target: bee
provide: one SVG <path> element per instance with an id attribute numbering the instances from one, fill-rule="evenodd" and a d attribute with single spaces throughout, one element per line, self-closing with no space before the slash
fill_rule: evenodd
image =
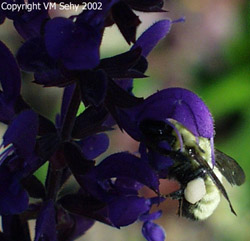
<path id="1" fill-rule="evenodd" d="M 203 220 L 211 216 L 218 205 L 222 194 L 229 204 L 232 213 L 236 215 L 226 191 L 222 183 L 223 175 L 231 185 L 242 185 L 245 180 L 245 175 L 243 170 L 240 166 L 234 159 L 219 151 L 214 149 L 209 139 L 204 137 L 196 137 L 191 132 L 178 122 L 172 119 L 168 119 L 167 122 L 155 120 L 148 119 L 141 121 L 139 126 L 142 136 L 142 140 L 149 151 L 155 151 L 172 159 L 173 163 L 168 169 L 167 178 L 172 178 L 176 180 L 180 183 L 180 189 L 164 196 L 179 200 L 179 204 L 178 215 L 194 220 Z M 163 148 L 161 143 L 167 143 L 169 148 Z"/>

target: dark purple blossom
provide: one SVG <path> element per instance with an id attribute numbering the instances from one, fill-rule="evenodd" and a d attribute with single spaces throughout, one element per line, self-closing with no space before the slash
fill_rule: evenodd
<path id="1" fill-rule="evenodd" d="M 38 10 L 36 7 L 33 7 L 32 11 L 26 11 L 28 10 L 22 11 L 24 12 L 20 11 L 13 17 L 13 23 L 18 33 L 25 39 L 27 39 L 39 36 L 43 31 L 44 25 L 49 18 L 48 11 L 45 7 L 48 3 L 50 1 L 46 0 L 29 0 L 28 4 L 33 4 L 33 6 L 40 6 Z"/>
<path id="2" fill-rule="evenodd" d="M 160 241 L 165 240 L 166 234 L 165 236 L 165 232 L 162 227 L 157 224 L 153 223 L 152 221 L 157 219 L 161 216 L 162 212 L 163 211 L 159 211 L 149 214 L 148 213 L 141 216 L 139 220 L 144 221 L 143 227 L 142 228 L 142 232 L 145 238 L 149 241 Z"/>
<path id="3" fill-rule="evenodd" d="M 175 122 L 179 123 L 192 133 L 197 139 L 197 144 L 200 136 L 206 138 L 210 141 L 212 161 L 214 164 L 214 135 L 213 120 L 210 112 L 204 102 L 194 93 L 188 90 L 180 88 L 170 88 L 158 92 L 148 98 L 141 104 L 129 109 L 124 109 L 120 111 L 120 118 L 119 122 L 121 127 L 125 130 L 136 140 L 143 141 L 143 134 L 140 128 L 140 123 L 144 120 L 150 120 L 161 121 L 174 128 L 180 141 L 180 145 L 182 146 L 182 140 L 181 135 L 175 126 Z M 168 166 L 171 164 L 171 160 L 167 157 L 163 157 L 163 162 L 158 157 L 155 164 L 161 169 L 162 165 Z M 160 147 L 170 150 L 168 145 L 164 142 L 162 142 Z M 155 154 L 150 152 L 151 155 L 159 156 L 159 154 Z M 140 150 L 144 151 L 143 148 Z"/>
<path id="4" fill-rule="evenodd" d="M 9 126 L 5 133 L 3 137 L 3 143 L 1 144 L 2 152 L 0 158 L 0 169 L 2 173 L 1 177 L 3 185 L 1 187 L 0 194 L 0 208 L 1 214 L 12 214 L 19 213 L 25 210 L 28 206 L 28 195 L 22 186 L 21 183 L 22 178 L 26 177 L 27 171 L 33 168 L 33 166 L 37 164 L 37 158 L 34 152 L 36 135 L 38 130 L 38 121 L 36 113 L 30 110 L 23 112 L 17 116 Z"/>
<path id="5" fill-rule="evenodd" d="M 54 59 L 58 61 L 60 60 L 64 66 L 68 69 L 91 69 L 97 66 L 99 62 L 99 48 L 101 41 L 102 36 L 99 29 L 94 26 L 90 26 L 87 22 L 78 26 L 78 22 L 73 22 L 72 20 L 64 18 L 54 18 L 47 23 L 45 29 L 45 45 L 49 55 Z"/>
<path id="6" fill-rule="evenodd" d="M 89 178 L 98 179 L 103 181 L 112 178 L 116 177 L 125 178 L 129 178 L 140 183 L 145 185 L 158 192 L 159 182 L 156 174 L 150 167 L 147 163 L 144 163 L 142 159 L 128 153 L 121 152 L 111 155 L 105 159 L 94 169 L 88 174 Z M 90 192 L 94 191 L 92 188 Z"/>
<path id="7" fill-rule="evenodd" d="M 48 240 L 55 241 L 60 240 L 71 241 L 85 233 L 97 221 L 118 228 L 140 221 L 144 222 L 142 231 L 146 240 L 163 241 L 166 237 L 161 227 L 152 222 L 161 216 L 161 211 L 152 212 L 152 206 L 157 205 L 165 199 L 159 196 L 159 179 L 165 176 L 172 162 L 170 158 L 148 149 L 148 144 L 139 126 L 144 120 L 151 119 L 164 122 L 174 127 L 173 120 L 181 124 L 196 136 L 209 138 L 213 144 L 213 122 L 208 110 L 202 101 L 192 92 L 179 88 L 163 90 L 144 100 L 133 95 L 133 78 L 145 78 L 148 65 L 146 58 L 156 44 L 168 34 L 173 22 L 169 20 L 158 21 L 149 28 L 136 40 L 136 31 L 141 21 L 133 10 L 148 12 L 162 12 L 163 1 L 102 0 L 102 11 L 83 11 L 77 15 L 69 18 L 61 17 L 50 19 L 47 10 L 43 7 L 47 0 L 33 0 L 28 3 L 40 3 L 43 8 L 38 11 L 0 11 L 0 24 L 7 18 L 13 20 L 15 28 L 25 41 L 17 53 L 18 64 L 8 48 L 0 41 L 0 78 L 2 89 L 0 96 L 0 120 L 8 125 L 1 145 L 2 151 L 0 155 L 0 213 L 3 217 L 3 238 L 17 240 L 18 235 L 23 241 L 30 240 L 28 228 L 28 220 L 36 218 L 35 241 Z M 21 79 L 19 66 L 22 70 L 34 73 L 34 82 L 47 87 L 55 86 L 64 88 L 61 109 L 54 122 L 34 111 L 20 96 Z M 141 142 L 138 156 L 125 152 L 108 155 L 98 163 L 95 159 L 108 150 L 109 138 L 106 131 L 113 131 L 115 122 L 136 140 Z M 130 50 L 108 58 L 100 59 L 100 46 L 105 28 L 115 23 L 128 44 L 134 43 Z M 45 184 L 41 183 L 34 175 L 36 170 L 45 162 L 49 163 Z M 156 194 L 153 198 L 144 197 L 140 191 L 144 186 L 150 189 Z M 75 189 L 67 187 L 69 176 L 74 176 L 74 181 L 78 184 Z M 168 141 L 159 143 L 160 148 L 170 149 Z M 85 107 L 81 114 L 77 114 L 81 101 Z M 17 0 L 20 5 L 24 0 Z M 75 4 L 83 2 L 76 0 Z"/>
<path id="8" fill-rule="evenodd" d="M 36 139 L 38 128 L 38 119 L 37 114 L 30 110 L 27 110 L 18 115 L 9 126 L 5 133 L 3 137 L 3 142 L 1 146 L 6 150 L 2 153 L 1 159 L 1 163 L 8 157 L 7 153 L 15 152 L 13 159 L 8 159 L 9 163 L 14 161 L 17 157 L 22 159 L 24 161 L 23 166 L 26 166 L 33 157 Z"/>
<path id="9" fill-rule="evenodd" d="M 0 214 L 3 215 L 15 214 L 20 213 L 27 209 L 28 207 L 29 198 L 28 194 L 24 188 L 22 186 L 20 182 L 21 180 L 21 175 L 22 173 L 17 171 L 15 172 L 10 171 L 8 167 L 2 165 L 0 168 L 0 179 L 1 183 L 0 192 Z"/>
<path id="10" fill-rule="evenodd" d="M 149 241 L 161 241 L 165 240 L 166 235 L 165 234 L 165 230 L 164 232 L 163 228 L 156 224 L 150 221 L 146 221 L 148 222 L 145 222 L 142 228 L 142 232 L 144 237 Z"/>
<path id="11" fill-rule="evenodd" d="M 110 225 L 118 227 L 126 226 L 138 220 L 140 216 L 148 212 L 152 206 L 151 200 L 139 196 L 138 191 L 145 185 L 155 190 L 158 190 L 159 183 L 156 175 L 147 163 L 143 164 L 141 159 L 134 156 L 128 153 L 118 153 L 110 156 L 105 159 L 98 165 L 85 174 L 82 170 L 75 170 L 70 163 L 71 169 L 77 180 L 84 191 L 74 196 L 70 195 L 64 197 L 60 201 L 64 208 L 76 214 L 84 215 L 86 217 L 90 217 Z M 86 211 L 86 207 L 82 205 L 83 202 L 88 203 L 89 208 Z M 91 198 L 86 195 L 88 192 L 92 197 L 91 205 L 90 202 Z M 86 159 L 85 162 L 87 164 Z"/>
<path id="12" fill-rule="evenodd" d="M 145 57 L 149 56 L 148 55 L 160 40 L 164 38 L 169 32 L 171 28 L 172 22 L 173 21 L 169 20 L 165 19 L 167 20 L 161 20 L 155 23 L 144 32 L 142 34 L 135 43 L 132 48 L 133 49 L 139 46 L 142 48 L 142 55 Z"/>
<path id="13" fill-rule="evenodd" d="M 18 9 L 16 6 L 15 11 L 7 9 L 12 5 L 14 5 L 19 7 L 24 6 L 25 2 L 24 0 L 8 0 L 2 3 L 4 8 L 1 8 L 0 13 L 0 17 L 3 21 L 5 17 L 13 21 L 14 26 L 19 34 L 25 39 L 28 39 L 37 36 L 39 36 L 43 30 L 43 26 L 45 22 L 49 19 L 48 11 L 49 10 L 44 7 L 49 2 L 46 0 L 29 0 L 29 8 L 24 8 Z M 39 7 L 35 7 L 38 6 L 39 4 Z"/>
<path id="14" fill-rule="evenodd" d="M 208 138 L 213 138 L 214 135 L 213 122 L 212 116 L 207 107 L 204 103 L 197 95 L 190 91 L 185 89 L 179 88 L 170 88 L 160 91 L 149 97 L 140 105 L 133 108 L 127 110 L 121 111 L 122 115 L 121 121 L 124 123 L 122 126 L 134 139 L 140 139 L 140 135 L 139 124 L 143 119 L 151 119 L 164 121 L 168 121 L 168 119 L 172 119 L 178 121 L 195 135 Z"/>
<path id="15" fill-rule="evenodd" d="M 150 209 L 150 201 L 146 199 L 135 196 L 129 196 L 125 198 L 124 197 L 118 198 L 113 201 L 112 200 L 109 204 L 109 217 L 112 223 L 117 227 L 126 226 L 136 221 L 140 215 L 146 212 Z"/>

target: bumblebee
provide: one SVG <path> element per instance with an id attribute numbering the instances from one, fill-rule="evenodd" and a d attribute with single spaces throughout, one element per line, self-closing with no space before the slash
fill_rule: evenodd
<path id="1" fill-rule="evenodd" d="M 168 119 L 168 122 L 146 119 L 141 122 L 139 126 L 142 136 L 142 140 L 145 144 L 148 150 L 155 151 L 172 159 L 173 165 L 168 168 L 167 178 L 174 179 L 178 181 L 181 185 L 180 189 L 165 196 L 179 200 L 179 209 L 178 214 L 193 220 L 203 220 L 209 217 L 214 212 L 220 201 L 221 193 L 229 203 L 231 211 L 236 215 L 226 191 L 222 183 L 223 175 L 231 185 L 242 185 L 245 180 L 245 175 L 243 170 L 240 166 L 234 159 L 219 151 L 214 149 L 209 139 L 204 137 L 196 137 L 180 123 L 172 119 Z M 164 142 L 170 147 L 166 149 L 162 147 Z"/>

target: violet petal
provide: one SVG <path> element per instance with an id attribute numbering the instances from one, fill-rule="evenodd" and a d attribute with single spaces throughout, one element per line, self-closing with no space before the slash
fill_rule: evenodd
<path id="1" fill-rule="evenodd" d="M 162 215 L 162 211 L 160 210 L 150 214 L 145 214 L 141 215 L 140 220 L 141 221 L 145 221 L 143 222 L 147 221 L 151 221 L 157 219 Z"/>
<path id="2" fill-rule="evenodd" d="M 45 10 L 44 6 L 46 5 L 48 1 L 46 0 L 29 0 L 30 5 L 31 4 L 35 4 L 33 5 L 36 6 L 40 3 L 40 7 L 39 9 L 33 8 L 32 11 L 24 11 L 23 15 L 22 13 L 21 15 L 21 10 L 14 19 L 14 25 L 17 31 L 24 39 L 28 39 L 36 36 L 40 36 L 43 25 L 46 20 L 49 19 L 48 10 Z"/>
<path id="3" fill-rule="evenodd" d="M 44 240 L 57 241 L 56 233 L 56 229 L 55 210 L 53 201 L 49 200 L 50 201 L 45 202 L 42 207 L 38 216 L 36 223 L 36 232 L 34 241 L 39 241 L 42 237 Z"/>
<path id="4" fill-rule="evenodd" d="M 99 30 L 92 27 L 85 23 L 85 26 L 77 27 L 74 22 L 69 19 L 59 17 L 51 20 L 46 24 L 45 31 L 45 41 L 46 47 L 48 52 L 51 57 L 57 60 L 61 60 L 67 69 L 73 69 L 77 70 L 82 69 L 90 69 L 95 67 L 99 62 L 99 48 L 101 41 L 101 34 Z"/>
<path id="5" fill-rule="evenodd" d="M 186 89 L 178 88 L 169 88 L 164 90 L 160 91 L 146 99 L 144 103 L 145 108 L 144 109 L 139 116 L 139 119 L 144 119 L 151 118 L 161 120 L 165 120 L 169 118 L 173 119 L 179 122 L 189 130 L 196 136 L 200 136 L 204 137 L 209 138 L 213 137 L 214 133 L 213 124 L 213 120 L 210 112 L 204 102 L 194 93 Z"/>
<path id="6" fill-rule="evenodd" d="M 141 139 L 141 134 L 139 129 L 139 125 L 141 121 L 146 119 L 150 119 L 167 122 L 168 119 L 173 119 L 179 122 L 196 136 L 199 136 L 207 138 L 211 138 L 214 136 L 213 121 L 211 114 L 208 109 L 204 102 L 195 94 L 187 89 L 179 88 L 170 88 L 159 91 L 148 97 L 142 104 L 129 109 L 120 110 L 120 126 L 128 132 L 134 139 L 139 140 Z"/>
<path id="7" fill-rule="evenodd" d="M 137 40 L 136 42 L 131 49 L 131 50 L 138 47 L 139 45 L 142 49 L 142 54 L 145 58 L 149 54 L 159 41 L 165 37 L 169 32 L 171 28 L 172 23 L 171 20 L 162 20 L 157 22 L 150 27 L 144 32 L 142 34 Z"/>
<path id="8" fill-rule="evenodd" d="M 6 215 L 20 213 L 28 208 L 28 204 L 29 200 L 27 192 L 24 190 L 20 183 L 20 181 L 18 177 L 19 175 L 15 173 L 11 173 L 6 167 L 2 166 L 0 168 L 0 184 L 1 182 L 0 191 L 0 213 L 1 215 L 6 214 Z"/>
<path id="9" fill-rule="evenodd" d="M 152 222 L 148 221 L 146 222 L 145 222 L 142 228 L 142 231 L 143 235 L 147 240 L 148 241 L 164 241 L 165 239 L 165 231 L 158 225 Z"/>
<path id="10" fill-rule="evenodd" d="M 21 157 L 25 159 L 30 157 L 34 150 L 35 145 L 36 141 L 36 136 L 38 129 L 38 117 L 36 113 L 31 110 L 26 110 L 17 116 L 9 126 L 3 137 L 3 142 L 4 146 L 6 146 L 11 143 L 13 144 L 16 149 L 17 153 Z"/>
<path id="11" fill-rule="evenodd" d="M 136 221 L 140 215 L 146 212 L 150 209 L 150 202 L 146 199 L 135 196 L 131 196 L 124 198 L 125 197 L 115 199 L 113 202 L 109 203 L 109 217 L 112 222 L 116 227 L 125 226 L 126 226 Z"/>
<path id="12" fill-rule="evenodd" d="M 154 190 L 158 190 L 159 185 L 159 181 L 157 176 L 148 164 L 144 162 L 139 158 L 126 152 L 122 152 L 111 155 L 105 159 L 94 169 L 92 174 L 94 173 L 98 179 L 102 180 L 114 177 L 127 177 L 139 182 L 153 189 Z"/>
<path id="13" fill-rule="evenodd" d="M 104 133 L 100 133 L 86 138 L 79 143 L 82 148 L 82 151 L 85 158 L 89 159 L 93 159 L 97 157 L 103 153 L 108 149 L 109 144 L 109 140 L 108 136 Z"/>

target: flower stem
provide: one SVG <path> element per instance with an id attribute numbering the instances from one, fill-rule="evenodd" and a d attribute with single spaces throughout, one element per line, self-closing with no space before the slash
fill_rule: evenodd
<path id="1" fill-rule="evenodd" d="M 71 134 L 75 121 L 76 116 L 80 103 L 80 89 L 78 84 L 76 82 L 76 85 L 66 112 L 61 130 L 61 143 L 68 141 L 71 139 Z M 50 162 L 47 179 L 47 195 L 46 199 L 50 201 L 50 199 L 55 201 L 57 197 L 57 194 L 61 186 L 61 182 L 63 177 L 63 167 L 59 168 L 57 165 L 53 165 L 57 160 L 53 160 L 53 162 Z M 57 162 L 60 163 L 60 160 Z"/>
<path id="2" fill-rule="evenodd" d="M 66 115 L 64 119 L 63 124 L 61 131 L 61 137 L 62 141 L 66 141 L 70 140 L 72 130 L 75 122 L 75 118 L 80 104 L 80 88 L 77 82 L 75 88 L 75 89 L 72 95 L 70 103 L 68 107 Z"/>

